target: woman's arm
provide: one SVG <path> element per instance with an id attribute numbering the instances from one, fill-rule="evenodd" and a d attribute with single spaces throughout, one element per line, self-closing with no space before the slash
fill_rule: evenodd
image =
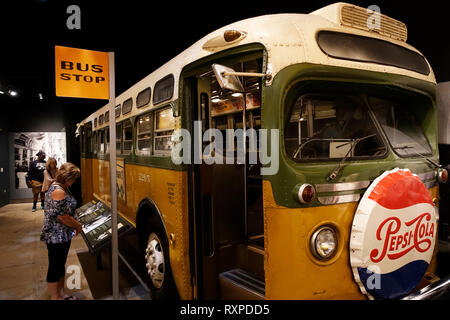
<path id="1" fill-rule="evenodd" d="M 66 225 L 67 226 L 76 229 L 77 233 L 81 233 L 82 229 L 82 227 L 81 223 L 68 214 L 64 214 L 57 217 L 59 221 Z"/>
<path id="2" fill-rule="evenodd" d="M 65 192 L 61 189 L 57 189 L 53 191 L 51 195 L 53 200 L 60 201 L 64 199 L 65 197 Z"/>

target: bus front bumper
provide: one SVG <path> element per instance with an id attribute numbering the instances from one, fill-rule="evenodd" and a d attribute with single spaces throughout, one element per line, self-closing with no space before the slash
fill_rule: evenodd
<path id="1" fill-rule="evenodd" d="M 409 295 L 403 298 L 402 300 L 450 300 L 450 275 L 447 276 L 425 287 L 420 290 Z"/>

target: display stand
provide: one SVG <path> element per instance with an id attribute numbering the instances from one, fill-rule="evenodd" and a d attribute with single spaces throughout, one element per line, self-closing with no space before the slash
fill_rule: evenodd
<path id="1" fill-rule="evenodd" d="M 98 270 L 104 269 L 103 268 L 101 256 L 101 252 L 105 250 L 107 251 L 108 260 L 111 262 L 112 258 L 111 242 L 112 238 L 111 229 L 112 224 L 111 209 L 106 204 L 98 200 L 92 200 L 76 210 L 79 220 L 83 227 L 83 231 L 81 234 L 90 252 L 96 256 Z M 135 232 L 135 228 L 124 219 L 118 215 L 118 222 L 117 227 L 119 240 L 124 237 Z M 141 284 L 148 293 L 150 290 L 146 284 L 127 260 L 119 252 L 118 256 Z"/>
<path id="2" fill-rule="evenodd" d="M 83 227 L 82 230 L 82 236 L 88 247 L 90 252 L 96 255 L 101 251 L 111 246 L 111 228 L 112 224 L 111 215 L 111 210 L 104 202 L 97 200 L 92 200 L 76 210 L 79 220 Z M 132 230 L 133 226 L 129 224 L 126 220 L 119 216 L 117 225 L 119 236 L 122 236 Z"/>

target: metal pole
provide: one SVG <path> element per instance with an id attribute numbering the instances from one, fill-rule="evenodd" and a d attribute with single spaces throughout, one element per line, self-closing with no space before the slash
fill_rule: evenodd
<path id="1" fill-rule="evenodd" d="M 109 121 L 110 161 L 110 183 L 111 205 L 112 216 L 111 220 L 112 224 L 111 228 L 112 234 L 112 248 L 111 252 L 112 268 L 112 282 L 113 300 L 119 300 L 119 281 L 118 258 L 118 234 L 117 225 L 118 221 L 117 216 L 117 195 L 116 156 L 116 139 L 115 94 L 115 71 L 114 52 L 108 52 L 109 60 L 109 111 L 110 117 Z"/>

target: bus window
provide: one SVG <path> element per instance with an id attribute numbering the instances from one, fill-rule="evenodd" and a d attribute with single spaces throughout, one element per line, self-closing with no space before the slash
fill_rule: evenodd
<path id="1" fill-rule="evenodd" d="M 123 154 L 130 154 L 131 152 L 133 140 L 132 139 L 132 133 L 133 129 L 132 124 L 130 120 L 126 120 L 123 124 Z"/>
<path id="2" fill-rule="evenodd" d="M 105 142 L 104 131 L 103 129 L 99 131 L 99 152 L 101 153 L 105 153 Z"/>
<path id="3" fill-rule="evenodd" d="M 167 76 L 158 81 L 155 85 L 154 90 L 153 101 L 153 105 L 156 105 L 160 103 L 171 99 L 173 95 L 174 89 L 174 76 L 171 74 Z"/>
<path id="4" fill-rule="evenodd" d="M 142 108 L 142 107 L 147 105 L 150 103 L 151 93 L 151 88 L 149 87 L 139 93 L 136 99 L 136 107 L 138 108 Z"/>
<path id="5" fill-rule="evenodd" d="M 221 131 L 223 139 L 223 146 L 219 147 L 226 152 L 227 129 L 243 129 L 243 114 L 244 101 L 242 93 L 233 93 L 231 92 L 220 94 L 220 90 L 212 90 L 211 103 L 211 127 Z M 238 145 L 237 138 L 235 138 L 234 147 L 235 152 L 240 145 Z M 214 82 L 211 87 L 214 88 Z"/>
<path id="6" fill-rule="evenodd" d="M 97 137 L 98 133 L 96 130 L 93 134 L 92 139 L 93 150 L 92 150 L 95 155 L 98 151 L 98 146 Z"/>
<path id="7" fill-rule="evenodd" d="M 417 156 L 417 154 L 427 155 L 431 155 L 432 152 L 431 147 L 422 129 L 419 125 L 418 117 L 414 114 L 413 101 L 407 106 L 403 103 L 397 103 L 393 101 L 386 100 L 373 97 L 369 97 L 369 103 L 388 138 L 395 152 L 402 157 L 406 157 Z M 423 105 L 421 109 L 424 109 Z"/>
<path id="8" fill-rule="evenodd" d="M 155 154 L 166 154 L 171 151 L 172 147 L 172 137 L 175 125 L 175 121 L 172 112 L 172 108 L 170 107 L 157 111 L 155 114 L 155 131 L 154 142 Z"/>
<path id="9" fill-rule="evenodd" d="M 107 128 L 109 127 L 105 128 L 105 153 L 109 153 L 109 145 L 110 141 L 109 136 L 109 128 Z"/>
<path id="10" fill-rule="evenodd" d="M 121 154 L 122 152 L 121 146 L 122 144 L 122 123 L 118 123 L 120 124 L 116 124 L 116 154 Z"/>
<path id="11" fill-rule="evenodd" d="M 262 88 L 261 78 L 257 77 L 244 77 L 244 84 L 246 92 L 246 129 L 254 129 L 256 130 L 261 129 L 261 86 Z M 244 63 L 244 72 L 257 73 L 262 73 L 262 59 L 258 59 L 256 60 L 252 60 Z M 250 153 L 257 154 L 259 143 L 257 140 L 259 135 L 255 135 L 254 145 L 250 145 L 250 140 L 248 140 L 247 149 Z M 259 176 L 260 164 L 249 166 L 250 170 L 249 175 L 254 176 Z"/>
<path id="12" fill-rule="evenodd" d="M 93 152 L 92 143 L 92 125 L 90 121 L 89 123 L 87 123 L 85 127 L 86 133 L 85 137 L 86 141 L 86 148 L 85 152 L 89 153 Z"/>
<path id="13" fill-rule="evenodd" d="M 377 157 L 385 154 L 386 148 L 383 143 L 368 112 L 367 108 L 359 98 L 348 96 L 302 96 L 297 99 L 292 108 L 285 131 L 285 143 L 287 154 L 295 160 L 316 159 L 336 159 L 358 157 Z"/>
<path id="14" fill-rule="evenodd" d="M 122 115 L 125 115 L 131 112 L 133 106 L 133 102 L 132 98 L 130 98 L 123 102 L 122 107 Z"/>
<path id="15" fill-rule="evenodd" d="M 261 79 L 258 77 L 244 77 L 245 98 L 244 102 L 244 93 L 234 92 L 223 92 L 220 88 L 215 78 L 212 79 L 211 88 L 211 127 L 220 130 L 224 139 L 224 151 L 226 146 L 226 129 L 244 129 L 243 121 L 244 121 L 243 115 L 244 105 L 246 110 L 245 117 L 245 130 L 252 129 L 259 129 L 261 126 L 260 97 Z M 235 70 L 242 70 L 245 72 L 251 72 L 256 73 L 261 72 L 262 59 L 249 61 L 232 67 Z M 242 149 L 242 145 L 238 144 L 237 138 L 235 136 L 234 151 Z M 247 142 L 247 151 L 249 146 Z M 256 140 L 254 145 L 257 146 Z M 251 151 L 256 152 L 256 150 Z"/>
<path id="16" fill-rule="evenodd" d="M 147 114 L 138 118 L 137 125 L 137 131 L 138 129 L 137 138 L 137 149 L 139 154 L 146 155 L 150 155 L 151 153 L 151 114 Z"/>

